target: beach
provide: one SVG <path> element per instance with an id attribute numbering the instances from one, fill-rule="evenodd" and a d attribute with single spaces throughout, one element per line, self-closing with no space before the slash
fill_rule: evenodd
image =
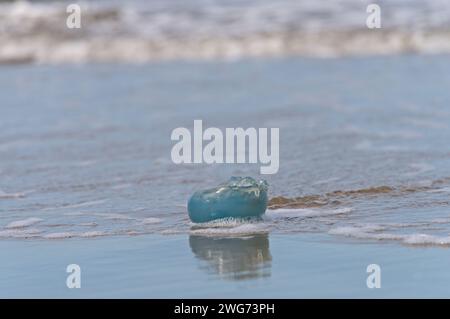
<path id="1" fill-rule="evenodd" d="M 148 7 L 138 1 L 124 7 L 113 1 L 86 3 L 88 25 L 78 33 L 59 29 L 59 21 L 64 21 L 65 7 L 60 3 L 38 3 L 1 3 L 0 24 L 0 178 L 0 297 L 5 298 L 315 298 L 448 298 L 450 278 L 446 269 L 450 239 L 449 195 L 450 191 L 450 92 L 450 57 L 448 47 L 448 5 L 435 0 L 407 7 L 386 5 L 387 16 L 386 29 L 371 31 L 360 24 L 365 13 L 359 1 L 321 7 L 309 2 L 286 1 L 274 7 L 268 2 L 247 1 L 207 5 L 195 1 L 184 7 L 157 2 Z M 279 128 L 279 157 L 276 174 L 260 174 L 261 163 L 208 164 L 204 163 L 178 164 L 171 159 L 173 129 L 180 128 L 192 130 L 197 119 L 207 128 Z M 187 201 L 195 191 L 212 188 L 233 176 L 247 176 L 268 181 L 268 208 L 261 218 L 246 220 L 222 220 L 195 225 L 188 218 Z M 82 275 L 81 289 L 68 289 L 66 266 L 79 265 Z M 381 270 L 381 289 L 369 288 L 367 266 L 376 264 Z M 16 24 L 18 17 L 28 24 Z M 412 29 L 412 21 L 422 21 Z"/>
<path id="2" fill-rule="evenodd" d="M 448 276 L 445 269 L 448 243 L 448 137 L 447 85 L 448 81 L 448 56 L 400 57 L 331 60 L 297 59 L 258 60 L 229 63 L 165 63 L 142 66 L 26 66 L 2 68 L 0 81 L 6 92 L 22 92 L 5 96 L 7 121 L 2 121 L 2 185 L 1 211 L 2 297 L 256 297 L 448 297 Z M 192 121 L 201 116 L 211 126 L 226 126 L 230 123 L 246 126 L 280 127 L 280 172 L 275 175 L 259 175 L 259 165 L 176 165 L 170 161 L 170 132 L 173 127 L 192 125 Z M 272 206 L 261 221 L 207 224 L 200 227 L 188 222 L 186 203 L 193 190 L 215 185 L 233 175 L 249 175 L 268 180 Z M 65 286 L 65 267 L 72 263 L 79 264 L 83 273 L 82 288 L 75 292 Z M 366 266 L 379 263 L 383 274 L 382 289 L 374 291 L 366 287 Z M 381 96 L 361 87 L 383 88 Z M 419 71 L 422 81 L 409 81 Z"/>

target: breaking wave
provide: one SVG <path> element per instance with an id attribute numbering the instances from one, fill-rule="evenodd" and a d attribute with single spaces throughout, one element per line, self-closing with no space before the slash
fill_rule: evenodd
<path id="1" fill-rule="evenodd" d="M 450 53 L 450 3 L 436 0 L 422 1 L 403 1 L 395 3 L 387 1 L 378 1 L 382 11 L 382 28 L 374 30 L 366 28 L 367 6 L 371 1 L 353 0 L 328 2 L 285 0 L 275 2 L 266 0 L 217 1 L 131 1 L 121 2 L 110 0 L 98 2 L 81 2 L 82 24 L 80 29 L 70 29 L 66 27 L 66 9 L 68 2 L 29 2 L 25 1 L 0 3 L 0 63 L 74 63 L 97 62 L 142 62 L 179 59 L 235 59 L 245 57 L 309 56 L 320 57 L 331 57 L 352 55 L 418 53 Z"/>

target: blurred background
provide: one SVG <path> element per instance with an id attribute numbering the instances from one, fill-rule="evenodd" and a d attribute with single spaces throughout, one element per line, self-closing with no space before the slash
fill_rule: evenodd
<path id="1" fill-rule="evenodd" d="M 150 1 L 138 0 L 121 1 L 117 0 L 93 0 L 89 1 L 0 1 L 0 63 L 129 62 L 142 62 L 179 59 L 234 59 L 246 57 L 314 56 L 325 57 L 405 53 L 450 53 L 450 3 L 444 0 L 396 0 L 392 1 L 346 0 L 321 1 L 307 0 L 154 0 Z M 67 16 L 66 9 L 69 3 L 78 3 L 82 10 L 82 28 L 78 30 L 65 28 Z M 367 8 L 370 3 L 376 3 L 381 7 L 382 28 L 374 31 L 366 27 Z"/>

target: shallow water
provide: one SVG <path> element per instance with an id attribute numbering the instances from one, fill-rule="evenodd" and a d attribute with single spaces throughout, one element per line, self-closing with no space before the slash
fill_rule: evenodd
<path id="1" fill-rule="evenodd" d="M 1 105 L 0 134 L 0 239 L 17 238 L 27 240 L 149 234 L 185 234 L 215 236 L 246 236 L 250 234 L 319 233 L 340 242 L 347 236 L 374 243 L 385 240 L 408 245 L 450 245 L 450 221 L 448 202 L 450 186 L 449 117 L 450 56 L 402 56 L 331 59 L 327 60 L 298 58 L 242 60 L 238 62 L 172 62 L 138 65 L 9 66 L 0 68 Z M 201 119 L 207 127 L 280 127 L 280 171 L 274 175 L 259 176 L 259 164 L 174 165 L 170 157 L 171 146 L 170 133 L 176 127 L 192 128 L 194 119 Z M 268 179 L 272 207 L 262 220 L 249 222 L 225 221 L 194 228 L 187 218 L 186 201 L 195 189 L 208 188 L 226 180 L 233 175 L 247 175 Z"/>

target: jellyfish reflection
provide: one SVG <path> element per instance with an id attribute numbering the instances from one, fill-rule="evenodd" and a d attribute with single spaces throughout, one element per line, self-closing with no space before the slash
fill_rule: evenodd
<path id="1" fill-rule="evenodd" d="M 197 258 L 207 262 L 204 268 L 209 272 L 216 273 L 223 278 L 233 280 L 242 280 L 266 277 L 271 276 L 271 261 L 272 259 L 269 248 L 269 241 L 268 234 L 237 238 L 219 238 L 190 235 L 189 242 L 192 251 Z"/>

